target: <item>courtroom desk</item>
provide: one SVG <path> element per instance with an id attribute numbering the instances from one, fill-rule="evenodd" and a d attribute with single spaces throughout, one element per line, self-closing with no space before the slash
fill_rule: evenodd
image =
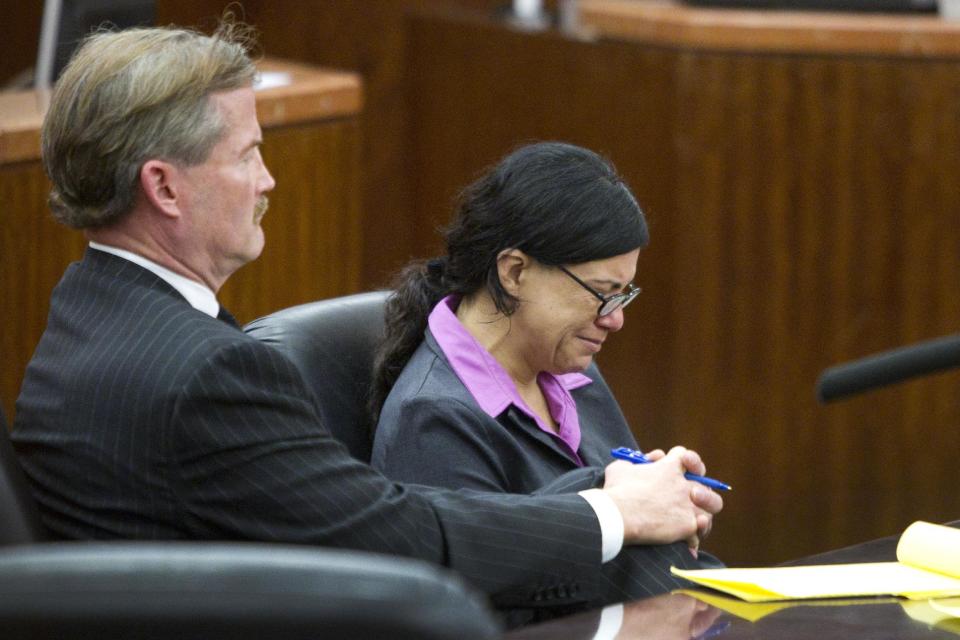
<path id="1" fill-rule="evenodd" d="M 358 115 L 362 105 L 362 88 L 358 76 L 277 60 L 264 60 L 259 69 L 289 74 L 289 85 L 257 91 L 257 111 L 264 130 L 263 158 L 277 181 L 263 225 L 268 242 L 260 259 L 237 272 L 217 296 L 233 312 L 242 323 L 285 306 L 356 292 L 359 287 L 361 237 L 359 202 L 360 180 Z M 0 93 L 0 306 L 5 322 L 0 334 L 0 400 L 10 419 L 23 372 L 46 323 L 49 295 L 68 264 L 81 256 L 85 243 L 82 234 L 53 222 L 46 203 L 49 186 L 39 159 L 39 131 L 48 97 L 38 92 Z"/>
<path id="2" fill-rule="evenodd" d="M 950 621 L 933 627 L 921 618 L 926 604 L 893 598 L 871 598 L 752 604 L 731 600 L 738 607 L 725 611 L 681 591 L 625 604 L 618 640 L 654 638 L 683 640 L 716 638 L 726 640 L 944 640 L 960 636 L 960 621 Z M 527 627 L 505 634 L 504 640 L 593 640 L 599 620 L 599 611 L 593 611 Z M 898 536 L 891 536 L 786 563 L 792 565 L 894 561 Z"/>
<path id="3" fill-rule="evenodd" d="M 582 0 L 579 5 L 580 24 L 603 36 L 674 47 L 736 51 L 816 54 L 821 53 L 932 58 L 960 58 L 960 21 L 943 19 L 934 15 L 724 9 L 695 7 L 673 0 Z"/>
<path id="4" fill-rule="evenodd" d="M 643 448 L 684 444 L 702 453 L 709 473 L 733 485 L 706 547 L 727 562 L 771 564 L 901 530 L 914 519 L 943 521 L 960 514 L 960 495 L 942 488 L 955 484 L 960 374 L 957 370 L 823 407 L 816 402 L 814 384 L 823 368 L 858 356 L 960 331 L 960 59 L 944 54 L 763 50 L 710 48 L 692 44 L 552 31 L 522 32 L 482 14 L 427 12 L 410 17 L 409 64 L 412 143 L 409 158 L 420 223 L 414 232 L 418 256 L 437 255 L 437 228 L 450 218 L 454 194 L 487 165 L 525 141 L 562 138 L 608 155 L 635 193 L 650 222 L 650 245 L 641 251 L 635 280 L 644 292 L 626 312 L 624 328 L 608 338 L 596 359 Z"/>

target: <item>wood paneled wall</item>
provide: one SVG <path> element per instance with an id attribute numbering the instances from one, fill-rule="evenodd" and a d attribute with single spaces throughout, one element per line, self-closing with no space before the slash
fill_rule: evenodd
<path id="1" fill-rule="evenodd" d="M 39 44 L 39 35 L 42 18 L 43 4 L 42 0 L 13 0 L 3 4 L 3 15 L 0 25 L 0 84 L 1 87 L 24 71 L 33 68 Z"/>
<path id="2" fill-rule="evenodd" d="M 8 421 L 12 421 L 14 401 L 18 394 L 25 367 L 32 355 L 46 322 L 50 292 L 68 264 L 82 254 L 85 242 L 81 234 L 70 232 L 54 221 L 46 204 L 50 186 L 38 160 L 13 164 L 0 164 L 0 289 L 3 301 L 0 305 L 7 319 L 0 334 L 0 399 Z"/>
<path id="3" fill-rule="evenodd" d="M 270 209 L 262 222 L 267 241 L 262 255 L 254 262 L 242 268 L 225 285 L 219 297 L 242 324 L 281 308 L 359 291 L 361 270 L 360 169 L 359 161 L 360 141 L 358 118 L 351 117 L 330 122 L 265 129 L 263 151 L 264 161 L 277 179 L 277 187 L 270 195 Z"/>
<path id="4" fill-rule="evenodd" d="M 652 244 L 641 254 L 637 280 L 645 292 L 628 311 L 625 330 L 608 341 L 598 360 L 644 447 L 683 443 L 702 452 L 713 474 L 735 485 L 707 547 L 734 564 L 774 562 L 898 532 L 915 518 L 942 521 L 958 518 L 960 501 L 952 491 L 960 405 L 958 372 L 900 386 L 825 408 L 814 402 L 814 383 L 823 367 L 868 353 L 960 330 L 960 192 L 955 185 L 960 169 L 960 61 L 939 60 L 725 53 L 520 33 L 475 16 L 428 14 L 410 19 L 411 158 L 418 223 L 416 244 L 428 255 L 439 248 L 434 228 L 448 218 L 450 198 L 481 168 L 528 139 L 565 139 L 607 153 L 633 188 L 650 219 Z"/>

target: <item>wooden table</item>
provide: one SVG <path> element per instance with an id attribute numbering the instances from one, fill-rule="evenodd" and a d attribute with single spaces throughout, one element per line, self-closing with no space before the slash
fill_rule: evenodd
<path id="1" fill-rule="evenodd" d="M 941 640 L 955 638 L 960 626 L 956 620 L 931 625 L 925 618 L 931 611 L 926 603 L 887 597 L 776 603 L 746 603 L 718 595 L 704 588 L 697 591 L 674 593 L 624 604 L 622 625 L 617 640 L 653 638 L 746 640 Z M 600 618 L 599 611 L 592 611 L 517 630 L 506 634 L 503 640 L 593 640 Z M 797 565 L 894 561 L 898 536 L 892 536 L 785 563 Z M 699 598 L 694 593 L 709 594 Z"/>
<path id="2" fill-rule="evenodd" d="M 673 0 L 582 0 L 579 5 L 581 25 L 603 36 L 668 46 L 710 50 L 814 54 L 819 53 L 934 58 L 960 57 L 960 21 L 942 19 L 936 15 L 759 10 L 746 10 L 696 7 Z"/>

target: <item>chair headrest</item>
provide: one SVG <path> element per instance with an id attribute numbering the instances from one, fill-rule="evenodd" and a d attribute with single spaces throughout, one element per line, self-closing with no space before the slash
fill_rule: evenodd
<path id="1" fill-rule="evenodd" d="M 317 398 L 320 413 L 326 427 L 345 444 L 352 455 L 363 462 L 370 462 L 372 420 L 367 410 L 368 393 L 371 386 L 374 354 L 383 337 L 384 325 L 383 308 L 390 291 L 376 291 L 320 301 L 281 310 L 247 324 L 244 329 L 246 333 L 280 350 L 294 363 Z"/>

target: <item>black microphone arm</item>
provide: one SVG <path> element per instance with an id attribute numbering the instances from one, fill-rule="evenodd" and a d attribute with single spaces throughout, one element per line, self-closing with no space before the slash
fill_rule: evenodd
<path id="1" fill-rule="evenodd" d="M 817 384 L 817 395 L 820 402 L 824 403 L 919 376 L 955 367 L 960 366 L 960 334 L 955 334 L 880 353 L 826 369 L 821 375 Z"/>

